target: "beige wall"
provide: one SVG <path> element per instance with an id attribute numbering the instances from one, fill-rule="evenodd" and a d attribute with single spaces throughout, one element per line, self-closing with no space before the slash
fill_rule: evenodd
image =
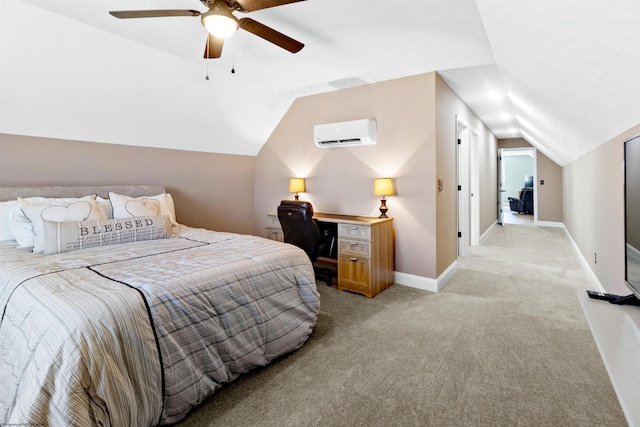
<path id="1" fill-rule="evenodd" d="M 640 124 L 584 155 L 563 168 L 565 225 L 584 258 L 607 292 L 624 295 L 631 293 L 624 282 L 624 168 L 624 156 L 623 145 L 624 141 L 640 133 Z M 597 264 L 593 254 L 597 252 Z"/>
<path id="2" fill-rule="evenodd" d="M 253 233 L 254 157 L 128 146 L 0 134 L 0 186 L 14 186 L 126 184 L 157 184 L 165 187 L 174 197 L 178 221 L 187 225 L 241 233 Z"/>
<path id="3" fill-rule="evenodd" d="M 457 259 L 457 167 L 456 146 L 457 142 L 456 127 L 456 119 L 460 118 L 478 133 L 479 194 L 473 196 L 479 198 L 480 211 L 479 230 L 481 236 L 497 219 L 497 140 L 484 124 L 453 91 L 439 75 L 436 80 L 437 102 L 437 176 L 443 178 L 445 184 L 443 192 L 437 194 L 437 236 L 438 246 L 437 271 L 439 275 Z"/>
<path id="4" fill-rule="evenodd" d="M 537 188 L 538 202 L 538 221 L 551 222 L 563 222 L 563 181 L 562 168 L 538 150 L 537 153 L 537 181 L 535 184 Z M 544 185 L 539 184 L 544 179 Z"/>
<path id="5" fill-rule="evenodd" d="M 389 176 L 395 178 L 397 195 L 388 198 L 389 216 L 393 217 L 396 236 L 396 271 L 427 277 L 436 278 L 436 244 L 435 189 L 435 73 L 422 75 L 300 98 L 293 103 L 258 155 L 256 161 L 256 192 L 255 199 L 256 233 L 263 232 L 266 225 L 265 213 L 276 209 L 281 199 L 293 198 L 288 191 L 288 178 L 297 176 L 306 178 L 307 193 L 301 194 L 301 199 L 310 201 L 317 211 L 367 215 L 379 215 L 380 199 L 373 195 L 373 178 Z M 329 148 L 317 148 L 313 142 L 313 125 L 336 122 L 373 117 L 377 122 L 377 144 L 372 146 Z"/>
<path id="6" fill-rule="evenodd" d="M 455 116 L 460 113 L 480 134 L 482 173 L 482 187 L 492 189 L 482 200 L 482 231 L 486 230 L 496 219 L 495 162 L 496 140 L 435 72 L 301 98 L 295 101 L 258 155 L 256 161 L 256 193 L 255 198 L 256 234 L 263 233 L 266 226 L 265 212 L 275 211 L 280 200 L 293 197 L 288 192 L 288 179 L 297 176 L 306 178 L 307 190 L 300 198 L 310 201 L 318 211 L 352 214 L 378 215 L 379 199 L 373 195 L 373 178 L 387 176 L 394 177 L 398 194 L 388 199 L 389 215 L 393 217 L 396 234 L 396 272 L 435 279 L 457 259 L 455 169 Z M 336 122 L 372 117 L 377 120 L 378 142 L 373 146 L 330 148 L 316 148 L 313 142 L 313 125 Z M 437 194 L 437 176 L 444 176 L 446 190 Z M 486 155 L 487 149 L 494 154 Z"/>
<path id="7" fill-rule="evenodd" d="M 481 148 L 478 151 L 479 157 L 478 161 L 480 166 L 479 172 L 480 180 L 479 184 L 480 192 L 480 233 L 481 235 L 497 222 L 498 212 L 497 206 L 498 202 L 498 195 L 497 188 L 498 184 L 497 163 L 497 140 L 493 134 L 486 127 L 480 139 Z"/>
<path id="8" fill-rule="evenodd" d="M 536 155 L 537 157 L 537 179 L 535 183 L 537 202 L 537 219 L 541 222 L 563 222 L 563 175 L 562 168 L 538 150 Z M 533 146 L 522 138 L 498 139 L 498 149 L 511 148 L 529 148 Z M 540 180 L 544 180 L 544 185 L 540 185 Z"/>

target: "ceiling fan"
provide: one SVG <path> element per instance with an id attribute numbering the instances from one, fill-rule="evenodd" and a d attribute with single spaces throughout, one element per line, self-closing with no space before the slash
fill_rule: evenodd
<path id="1" fill-rule="evenodd" d="M 296 53 L 303 48 L 304 44 L 285 35 L 255 20 L 246 17 L 238 19 L 232 14 L 233 10 L 245 13 L 305 0 L 199 0 L 210 9 L 205 13 L 195 10 L 147 10 L 113 11 L 108 12 L 113 16 L 120 19 L 185 16 L 200 16 L 202 25 L 206 28 L 209 34 L 204 53 L 204 58 L 220 58 L 225 38 L 233 34 L 239 28 L 254 34 L 292 53 Z"/>

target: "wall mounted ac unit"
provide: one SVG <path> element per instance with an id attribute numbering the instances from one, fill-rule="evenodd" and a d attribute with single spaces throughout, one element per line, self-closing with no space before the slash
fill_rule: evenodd
<path id="1" fill-rule="evenodd" d="M 314 125 L 314 141 L 316 146 L 324 148 L 331 147 L 339 147 L 365 145 L 372 145 L 376 143 L 376 121 L 373 119 L 362 119 L 358 120 L 318 125 Z"/>

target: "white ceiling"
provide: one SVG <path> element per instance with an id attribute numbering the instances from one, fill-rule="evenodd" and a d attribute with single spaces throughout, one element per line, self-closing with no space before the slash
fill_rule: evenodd
<path id="1" fill-rule="evenodd" d="M 227 41 L 221 59 L 202 60 L 206 35 L 198 17 L 185 17 L 118 20 L 107 13 L 111 10 L 176 9 L 207 10 L 199 0 L 0 0 L 0 132 L 125 144 L 255 155 L 296 97 L 437 70 L 498 138 L 521 136 L 562 166 L 640 122 L 640 79 L 636 76 L 640 66 L 640 26 L 635 22 L 640 15 L 640 0 L 310 0 L 236 16 L 249 16 L 306 44 L 298 54 L 289 53 L 243 30 Z"/>

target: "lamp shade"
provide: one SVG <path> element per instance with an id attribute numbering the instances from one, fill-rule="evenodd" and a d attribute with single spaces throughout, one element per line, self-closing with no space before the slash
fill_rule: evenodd
<path id="1" fill-rule="evenodd" d="M 303 178 L 292 178 L 290 179 L 289 188 L 289 192 L 294 193 L 306 192 L 305 183 L 305 179 Z"/>
<path id="2" fill-rule="evenodd" d="M 395 194 L 393 186 L 393 182 L 391 178 L 378 178 L 374 180 L 374 196 L 391 196 Z"/>

